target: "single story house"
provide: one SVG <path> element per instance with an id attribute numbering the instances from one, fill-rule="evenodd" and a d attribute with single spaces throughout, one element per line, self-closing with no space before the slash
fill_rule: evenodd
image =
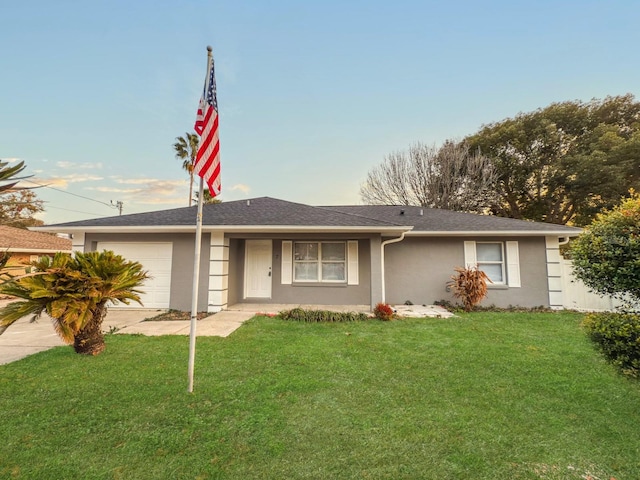
<path id="1" fill-rule="evenodd" d="M 478 265 L 493 279 L 485 304 L 505 307 L 509 305 L 563 307 L 559 246 L 582 231 L 573 227 L 409 206 L 312 206 L 266 197 L 203 205 L 198 310 L 215 312 L 237 303 L 313 304 L 324 305 L 374 305 L 379 302 L 425 304 L 440 300 L 455 301 L 446 285 L 457 266 Z M 190 310 L 193 277 L 197 207 L 190 207 L 64 223 L 40 227 L 36 230 L 72 234 L 74 249 L 88 251 L 108 249 L 142 263 L 152 277 L 145 286 L 144 307 Z"/>
<path id="2" fill-rule="evenodd" d="M 58 251 L 71 253 L 72 249 L 72 243 L 70 239 L 48 234 L 2 225 L 0 228 L 0 252 L 8 252 L 11 256 L 7 265 L 7 272 L 14 274 L 19 274 L 24 272 L 27 265 L 43 256 L 52 256 Z"/>

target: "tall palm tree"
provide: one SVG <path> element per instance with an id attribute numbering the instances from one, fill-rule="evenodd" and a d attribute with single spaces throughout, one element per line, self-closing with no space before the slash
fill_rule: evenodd
<path id="1" fill-rule="evenodd" d="M 129 261 L 111 251 L 77 253 L 73 256 L 58 252 L 53 258 L 45 257 L 31 264 L 37 272 L 17 277 L 0 285 L 0 293 L 24 299 L 9 304 L 0 310 L 0 326 L 7 326 L 27 315 L 33 315 L 33 320 L 46 312 L 52 319 L 57 333 L 67 344 L 72 344 L 77 353 L 95 355 L 101 353 L 105 347 L 102 324 L 107 311 L 108 302 L 129 304 L 131 300 L 141 304 L 139 287 L 149 276 L 140 263 Z"/>
<path id="2" fill-rule="evenodd" d="M 210 192 L 208 189 L 204 189 L 203 194 L 203 204 L 215 204 L 222 203 L 222 200 L 216 197 L 212 197 Z M 199 192 L 194 192 L 194 196 L 193 201 L 194 203 L 198 203 Z"/>
<path id="3" fill-rule="evenodd" d="M 183 160 L 183 169 L 189 173 L 190 177 L 190 184 L 188 201 L 188 205 L 191 206 L 193 194 L 194 170 L 194 166 L 199 144 L 199 136 L 195 133 L 190 133 L 186 132 L 184 137 L 176 137 L 176 143 L 172 144 L 176 154 L 176 158 Z"/>

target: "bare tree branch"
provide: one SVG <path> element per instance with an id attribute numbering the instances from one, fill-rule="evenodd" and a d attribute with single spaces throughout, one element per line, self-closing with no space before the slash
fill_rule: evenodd
<path id="1" fill-rule="evenodd" d="M 428 207 L 473 212 L 485 212 L 496 201 L 495 184 L 497 177 L 496 172 L 488 158 L 477 152 L 471 153 L 467 144 L 448 141 L 438 148 L 420 143 L 413 144 L 407 152 L 395 152 L 386 156 L 382 163 L 373 168 L 368 174 L 360 190 L 361 199 L 365 204 L 376 204 L 418 205 Z"/>

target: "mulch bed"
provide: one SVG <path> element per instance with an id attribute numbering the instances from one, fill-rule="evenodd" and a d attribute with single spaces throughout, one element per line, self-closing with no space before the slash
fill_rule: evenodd
<path id="1" fill-rule="evenodd" d="M 169 310 L 158 315 L 150 318 L 145 319 L 144 321 L 189 321 L 191 318 L 191 312 L 180 311 L 176 310 Z M 198 312 L 197 317 L 198 321 L 212 314 L 205 312 Z"/>

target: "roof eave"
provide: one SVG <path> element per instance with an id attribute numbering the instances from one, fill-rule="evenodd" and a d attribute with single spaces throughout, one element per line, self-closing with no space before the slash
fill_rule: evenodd
<path id="1" fill-rule="evenodd" d="M 410 231 L 413 227 L 393 226 L 320 226 L 314 225 L 306 226 L 284 225 L 202 225 L 202 232 L 256 233 L 304 233 L 315 232 L 366 233 L 399 234 Z M 59 226 L 43 226 L 32 228 L 38 231 L 60 233 L 178 233 L 190 233 L 195 231 L 196 225 L 172 225 L 167 226 Z"/>
<path id="2" fill-rule="evenodd" d="M 53 254 L 58 252 L 69 253 L 72 251 L 71 245 L 69 248 L 39 248 L 17 247 L 10 247 L 5 250 L 11 253 L 29 253 L 33 254 L 37 253 L 48 254 Z"/>
<path id="3" fill-rule="evenodd" d="M 495 230 L 481 231 L 477 230 L 469 231 L 421 231 L 412 230 L 405 235 L 408 236 L 414 237 L 429 236 L 462 236 L 467 237 L 472 236 L 476 237 L 481 236 L 548 236 L 571 237 L 577 237 L 581 232 L 579 231 L 553 230 L 546 231 L 536 230 Z"/>

